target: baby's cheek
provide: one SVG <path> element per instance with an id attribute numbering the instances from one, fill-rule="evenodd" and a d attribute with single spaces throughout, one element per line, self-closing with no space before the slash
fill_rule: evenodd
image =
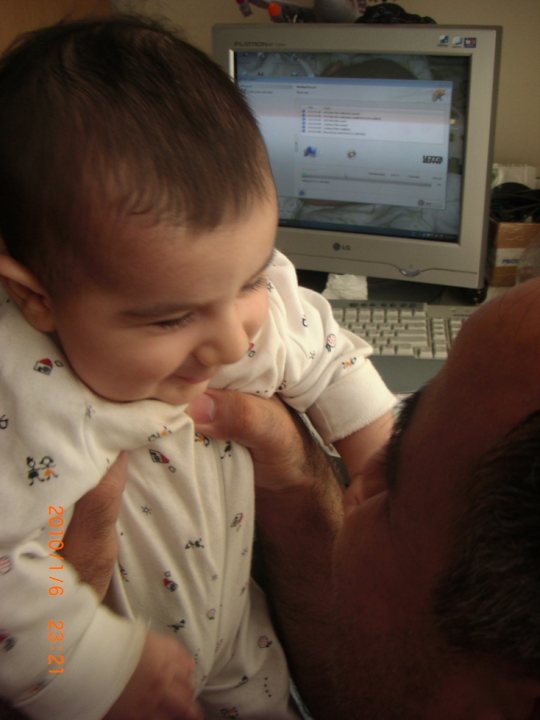
<path id="1" fill-rule="evenodd" d="M 269 301 L 267 291 L 258 293 L 256 298 L 253 299 L 250 309 L 250 316 L 246 325 L 246 331 L 250 339 L 252 339 L 265 323 L 268 317 L 269 309 Z"/>

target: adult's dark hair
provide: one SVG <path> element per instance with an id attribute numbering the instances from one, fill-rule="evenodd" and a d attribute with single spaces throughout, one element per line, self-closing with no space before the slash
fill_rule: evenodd
<path id="1" fill-rule="evenodd" d="M 268 193 L 269 168 L 258 127 L 240 91 L 211 59 L 154 21 L 129 16 L 116 16 L 106 19 L 65 22 L 27 34 L 11 46 L 0 61 L 0 232 L 8 252 L 35 272 L 46 283 L 54 284 L 60 266 L 64 282 L 66 264 L 76 267 L 97 248 L 107 226 L 119 218 L 141 214 L 151 222 L 166 221 L 199 231 L 211 230 L 226 218 L 242 216 L 253 200 Z"/>
<path id="2" fill-rule="evenodd" d="M 454 530 L 456 539 L 449 567 L 441 579 L 434 597 L 434 608 L 440 630 L 451 648 L 477 656 L 488 655 L 510 663 L 527 675 L 540 678 L 540 410 L 529 416 L 483 457 L 471 478 L 462 516 Z"/>

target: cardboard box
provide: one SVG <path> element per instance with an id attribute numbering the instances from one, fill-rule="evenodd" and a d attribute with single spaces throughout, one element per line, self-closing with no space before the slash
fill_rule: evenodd
<path id="1" fill-rule="evenodd" d="M 499 222 L 492 220 L 490 224 L 490 247 L 491 263 L 490 286 L 511 286 L 515 284 L 517 266 L 521 255 L 525 247 L 535 238 L 540 235 L 540 223 Z"/>

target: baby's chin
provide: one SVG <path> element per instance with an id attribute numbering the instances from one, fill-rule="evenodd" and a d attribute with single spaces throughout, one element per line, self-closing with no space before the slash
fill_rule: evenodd
<path id="1" fill-rule="evenodd" d="M 105 388 L 93 387 L 86 383 L 90 390 L 103 399 L 115 403 L 127 403 L 138 402 L 146 400 L 156 400 L 167 404 L 176 406 L 187 404 L 204 393 L 209 385 L 209 380 L 205 380 L 197 383 L 187 383 L 178 379 L 169 380 L 158 387 L 153 388 L 147 392 L 142 391 L 138 393 L 134 391 L 133 393 L 117 394 L 113 392 L 109 392 Z"/>
<path id="2" fill-rule="evenodd" d="M 209 379 L 198 383 L 178 383 L 178 388 L 173 385 L 161 388 L 149 399 L 154 399 L 172 405 L 179 405 L 188 404 L 198 397 L 204 394 L 209 384 Z"/>

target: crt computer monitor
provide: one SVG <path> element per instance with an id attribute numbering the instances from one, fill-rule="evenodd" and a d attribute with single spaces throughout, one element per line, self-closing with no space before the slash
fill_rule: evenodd
<path id="1" fill-rule="evenodd" d="M 267 146 L 278 191 L 280 216 L 277 244 L 300 270 L 346 273 L 447 286 L 478 289 L 485 285 L 490 182 L 501 29 L 497 27 L 422 25 L 244 23 L 214 26 L 213 55 L 243 91 L 257 118 Z"/>

